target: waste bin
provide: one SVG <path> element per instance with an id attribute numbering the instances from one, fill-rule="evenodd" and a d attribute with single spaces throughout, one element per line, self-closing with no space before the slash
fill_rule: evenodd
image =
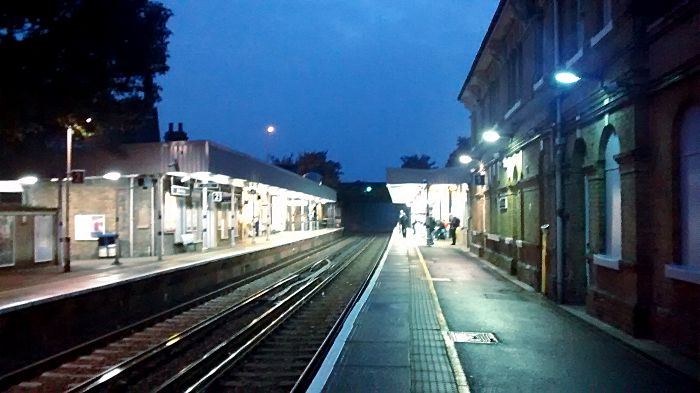
<path id="1" fill-rule="evenodd" d="M 99 235 L 98 236 L 98 257 L 102 258 L 115 257 L 117 253 L 117 245 L 118 233 L 104 233 Z"/>

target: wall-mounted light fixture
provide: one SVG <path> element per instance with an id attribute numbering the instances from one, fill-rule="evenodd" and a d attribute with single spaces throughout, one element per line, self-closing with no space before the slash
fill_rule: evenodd
<path id="1" fill-rule="evenodd" d="M 577 74 L 571 71 L 567 70 L 562 70 L 555 72 L 554 77 L 555 81 L 561 84 L 570 85 L 578 82 L 583 78 Z"/>
<path id="2" fill-rule="evenodd" d="M 494 129 L 490 129 L 485 131 L 482 133 L 482 138 L 485 142 L 489 143 L 493 143 L 499 140 L 500 138 L 500 134 Z"/>

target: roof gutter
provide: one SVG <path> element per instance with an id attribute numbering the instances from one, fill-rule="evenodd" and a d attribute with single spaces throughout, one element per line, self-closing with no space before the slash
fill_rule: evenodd
<path id="1" fill-rule="evenodd" d="M 465 90 L 474 72 L 488 41 L 489 41 L 491 35 L 501 14 L 507 0 L 500 0 L 497 8 L 491 21 L 487 31 L 479 49 L 476 55 L 466 79 L 461 88 L 459 94 L 457 98 L 458 101 L 462 101 L 462 97 Z"/>

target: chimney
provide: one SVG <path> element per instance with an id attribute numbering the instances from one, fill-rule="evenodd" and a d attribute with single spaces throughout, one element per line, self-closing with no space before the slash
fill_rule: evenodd
<path id="1" fill-rule="evenodd" d="M 169 123 L 168 124 L 168 132 L 173 132 L 174 128 L 173 129 L 174 124 L 171 122 Z"/>
<path id="2" fill-rule="evenodd" d="M 178 124 L 178 132 L 182 132 L 184 131 L 183 128 L 183 124 L 184 123 L 180 122 Z"/>

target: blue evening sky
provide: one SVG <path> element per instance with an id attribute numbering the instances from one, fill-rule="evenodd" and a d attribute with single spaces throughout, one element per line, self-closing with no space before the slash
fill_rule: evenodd
<path id="1" fill-rule="evenodd" d="M 163 90 L 159 110 L 161 130 L 166 131 L 168 122 L 183 122 L 191 139 L 208 139 L 262 159 L 269 153 L 277 157 L 307 151 L 328 150 L 328 158 L 342 163 L 343 181 L 385 181 L 385 167 L 399 167 L 401 155 L 428 154 L 442 167 L 455 146 L 457 137 L 469 135 L 469 113 L 456 98 L 498 2 L 494 0 L 362 0 L 333 1 L 289 0 L 165 0 L 164 4 L 172 9 L 169 72 L 159 80 Z M 264 132 L 268 124 L 274 124 L 278 131 L 271 137 Z"/>

